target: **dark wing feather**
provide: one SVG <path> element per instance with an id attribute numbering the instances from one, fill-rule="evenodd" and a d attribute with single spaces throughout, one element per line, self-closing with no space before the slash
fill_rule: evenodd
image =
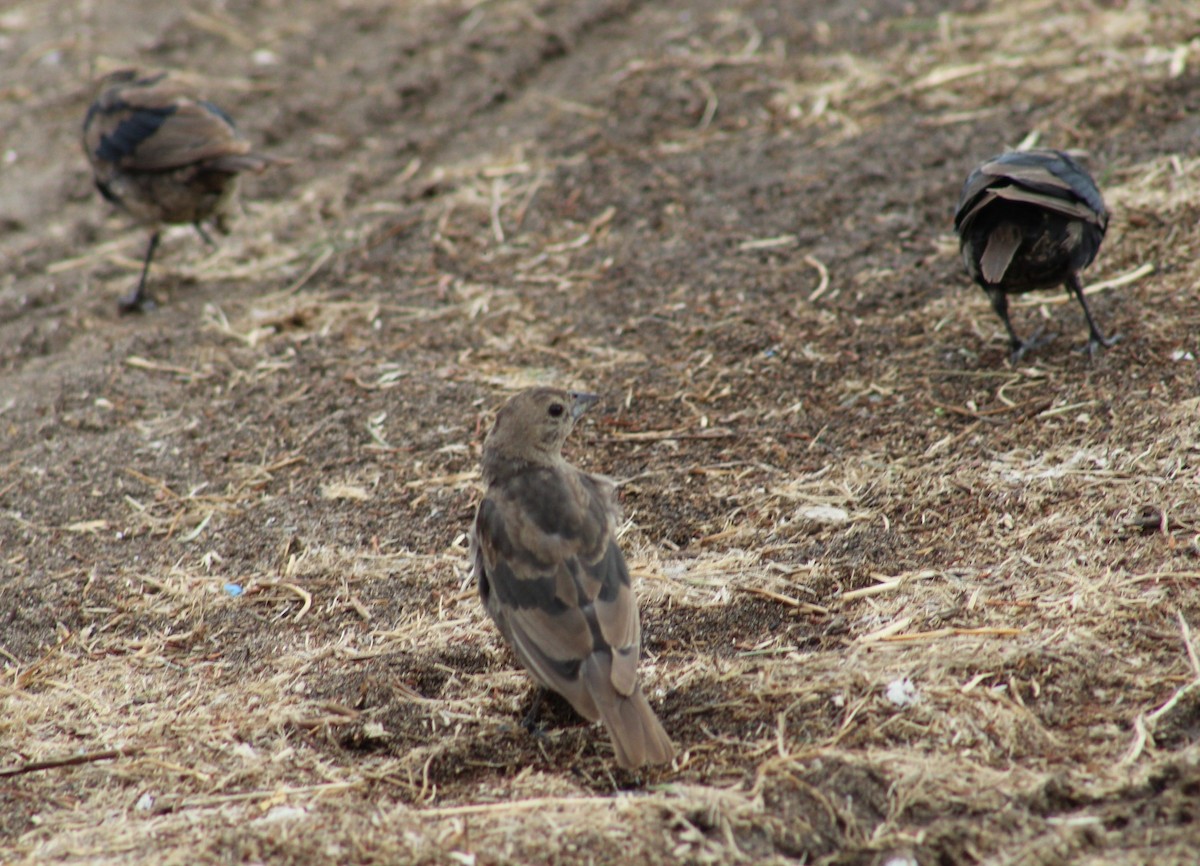
<path id="1" fill-rule="evenodd" d="M 1092 223 L 1104 228 L 1100 215 L 1087 205 L 1076 199 L 1068 199 L 1036 192 L 1014 186 L 1004 186 L 989 189 L 975 201 L 972 207 L 959 217 L 959 223 L 964 230 L 969 227 L 979 213 L 997 199 L 1027 203 L 1077 219 Z"/>
<path id="2" fill-rule="evenodd" d="M 955 228 L 960 234 L 966 230 L 981 210 L 998 197 L 1032 204 L 1093 223 L 1103 230 L 1107 227 L 1108 214 L 1098 189 L 1087 171 L 1068 155 L 1060 151 L 1044 150 L 1005 153 L 987 162 L 972 172 L 963 187 L 955 217 Z"/>
<path id="3" fill-rule="evenodd" d="M 229 117 L 210 103 L 197 101 L 181 95 L 167 84 L 138 82 L 114 86 L 106 90 L 89 110 L 84 127 L 84 144 L 90 160 L 109 163 L 128 171 L 165 171 L 212 159 L 248 154 L 251 149 L 249 143 L 239 137 Z"/>
<path id="4" fill-rule="evenodd" d="M 493 487 L 480 505 L 475 523 L 475 568 L 484 604 L 523 662 L 540 681 L 567 697 L 581 714 L 596 719 L 594 700 L 579 678 L 579 665 L 596 653 L 613 656 L 609 688 L 627 696 L 636 686 L 640 628 L 626 564 L 612 534 L 613 518 L 609 502 L 594 479 L 569 469 L 566 473 L 549 468 L 530 471 Z"/>

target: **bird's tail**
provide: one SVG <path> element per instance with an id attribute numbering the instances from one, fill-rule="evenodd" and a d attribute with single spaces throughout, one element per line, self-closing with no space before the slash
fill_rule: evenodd
<path id="1" fill-rule="evenodd" d="M 618 764 L 625 769 L 636 769 L 647 764 L 669 763 L 676 755 L 675 748 L 639 686 L 628 697 L 612 694 L 611 699 L 597 701 L 598 708 L 613 745 Z"/>

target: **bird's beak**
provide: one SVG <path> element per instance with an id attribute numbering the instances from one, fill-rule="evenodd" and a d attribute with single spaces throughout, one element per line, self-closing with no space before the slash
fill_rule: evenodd
<path id="1" fill-rule="evenodd" d="M 570 392 L 570 396 L 572 401 L 571 411 L 572 419 L 577 420 L 581 416 L 594 404 L 599 400 L 599 395 L 579 392 Z"/>

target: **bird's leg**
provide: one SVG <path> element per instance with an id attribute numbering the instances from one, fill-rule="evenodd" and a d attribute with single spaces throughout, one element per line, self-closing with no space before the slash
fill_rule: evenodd
<path id="1" fill-rule="evenodd" d="M 210 247 L 214 247 L 217 245 L 212 238 L 204 228 L 200 221 L 193 222 L 195 228 L 205 242 Z"/>
<path id="2" fill-rule="evenodd" d="M 1029 351 L 1042 347 L 1056 338 L 1055 334 L 1044 334 L 1044 329 L 1040 329 L 1027 340 L 1021 340 L 1016 333 L 1009 316 L 1007 296 L 1002 290 L 987 290 L 994 310 L 1002 320 L 1009 335 L 1010 346 L 1011 350 L 1010 363 L 1015 366 Z"/>
<path id="3" fill-rule="evenodd" d="M 1110 338 L 1106 338 L 1099 328 L 1090 310 L 1077 273 L 1071 273 L 1065 283 L 1068 293 L 1074 295 L 1079 301 L 1083 309 L 1089 329 L 1089 341 L 1086 348 L 1090 355 L 1094 355 L 1100 347 L 1111 348 L 1123 337 L 1119 334 L 1114 335 Z"/>
<path id="4" fill-rule="evenodd" d="M 156 229 L 151 236 L 146 251 L 139 281 L 135 289 L 118 300 L 118 308 L 120 313 L 124 314 L 143 311 L 154 306 L 154 302 L 145 295 L 145 285 L 150 265 L 160 239 L 160 232 Z"/>
<path id="5" fill-rule="evenodd" d="M 538 724 L 538 719 L 547 690 L 545 687 L 538 686 L 535 693 L 532 705 L 522 720 L 521 725 L 531 734 L 537 735 L 539 733 Z"/>
<path id="6" fill-rule="evenodd" d="M 987 293 L 994 310 L 1001 319 L 1008 333 L 1011 351 L 1011 362 L 1015 365 L 1030 347 L 1019 338 L 1011 322 L 1008 309 L 1007 295 L 999 289 L 988 289 Z"/>

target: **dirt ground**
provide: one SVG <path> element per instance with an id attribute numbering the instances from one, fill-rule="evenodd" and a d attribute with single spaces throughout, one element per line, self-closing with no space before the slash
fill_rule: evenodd
<path id="1" fill-rule="evenodd" d="M 1200 6 L 1188 0 L 1015 0 L 1011 1 L 633 0 L 201 0 L 195 3 L 17 0 L 0 7 L 0 828 L 0 862 L 162 864 L 533 863 L 1194 864 L 1200 839 L 1200 226 Z M 646 690 L 682 754 L 674 767 L 621 774 L 602 732 L 559 708 L 537 738 L 517 726 L 533 691 L 477 602 L 465 556 L 482 438 L 499 403 L 531 383 L 583 387 L 605 397 L 568 443 L 569 458 L 621 481 L 624 542 L 641 594 Z M 259 149 L 295 162 L 247 182 L 234 232 L 209 249 L 186 227 L 169 231 L 150 278 L 159 309 L 122 319 L 115 300 L 134 283 L 146 235 L 96 196 L 76 136 L 97 75 L 126 65 L 172 69 L 229 111 Z M 949 222 L 963 178 L 984 157 L 1031 142 L 1085 150 L 1114 216 L 1097 263 L 1085 274 L 1098 320 L 1122 342 L 1091 360 L 1081 310 L 1060 291 L 1022 298 L 1013 315 L 1022 334 L 1044 325 L 1059 338 L 1012 368 L 1001 325 L 963 271 Z"/>

